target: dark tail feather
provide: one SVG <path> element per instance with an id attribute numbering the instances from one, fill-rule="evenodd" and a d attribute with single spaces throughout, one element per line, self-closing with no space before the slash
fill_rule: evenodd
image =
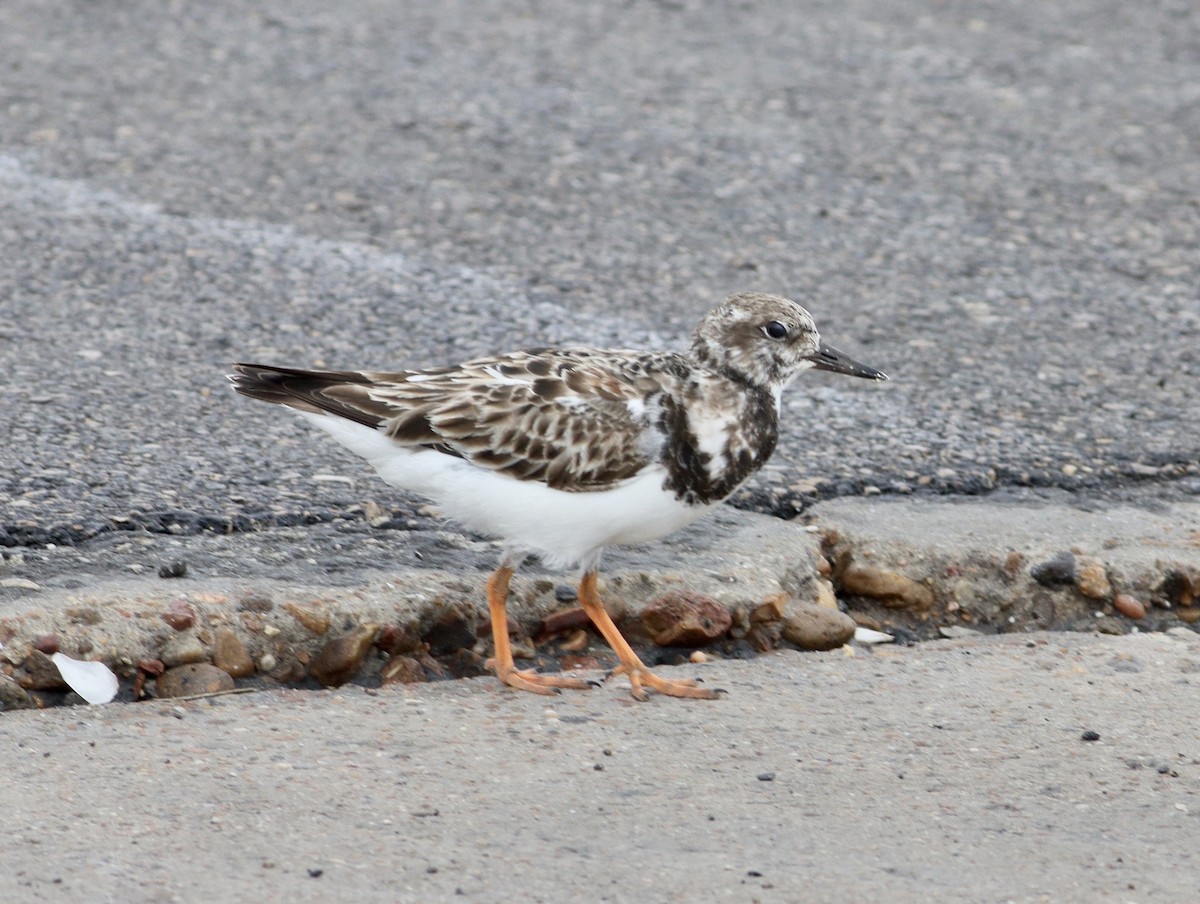
<path id="1" fill-rule="evenodd" d="M 366 391 L 372 381 L 365 374 L 349 371 L 312 371 L 252 364 L 236 363 L 232 374 L 227 375 L 235 390 L 245 396 L 307 412 L 333 414 L 370 427 L 377 427 L 392 414 L 385 406 L 371 399 Z"/>

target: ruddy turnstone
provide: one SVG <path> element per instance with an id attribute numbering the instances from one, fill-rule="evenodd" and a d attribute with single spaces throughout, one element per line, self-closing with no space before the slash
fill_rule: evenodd
<path id="1" fill-rule="evenodd" d="M 688 680 L 668 680 L 651 673 L 620 633 L 597 594 L 597 571 L 604 546 L 648 542 L 686 526 L 723 500 L 766 462 L 777 444 L 781 392 L 802 370 L 817 369 L 878 380 L 888 377 L 823 343 L 808 311 L 790 299 L 747 292 L 730 297 L 703 317 L 685 353 L 585 348 L 541 348 L 469 361 L 457 366 L 415 371 L 313 371 L 240 363 L 230 378 L 240 394 L 290 407 L 370 462 L 385 481 L 434 500 L 449 518 L 474 531 L 504 541 L 504 554 L 487 584 L 498 678 L 509 686 L 541 694 L 589 687 L 589 681 L 516 669 L 507 632 L 506 603 L 511 576 L 525 558 L 535 554 L 549 567 L 579 569 L 579 602 L 621 662 L 613 674 L 628 674 L 634 698 L 646 699 L 645 688 L 676 697 L 713 698 L 717 693 Z"/>

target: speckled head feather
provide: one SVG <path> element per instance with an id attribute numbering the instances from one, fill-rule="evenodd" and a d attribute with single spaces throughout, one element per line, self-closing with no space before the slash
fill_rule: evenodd
<path id="1" fill-rule="evenodd" d="M 750 385 L 778 393 L 800 371 L 815 366 L 813 358 L 820 348 L 820 338 L 809 311 L 790 299 L 762 293 L 743 293 L 732 296 L 707 314 L 696 329 L 691 352 L 699 362 L 719 372 L 727 372 Z"/>

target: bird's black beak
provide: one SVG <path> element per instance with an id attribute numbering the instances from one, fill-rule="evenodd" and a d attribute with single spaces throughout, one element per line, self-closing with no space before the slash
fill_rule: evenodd
<path id="1" fill-rule="evenodd" d="M 880 381 L 885 381 L 889 379 L 887 375 L 875 369 L 856 361 L 823 341 L 821 341 L 817 352 L 808 357 L 813 363 L 814 369 L 822 370 Z"/>

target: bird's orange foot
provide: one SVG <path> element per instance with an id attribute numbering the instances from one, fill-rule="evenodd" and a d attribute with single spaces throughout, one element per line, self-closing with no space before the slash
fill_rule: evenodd
<path id="1" fill-rule="evenodd" d="M 501 682 L 513 688 L 543 695 L 553 695 L 559 693 L 561 689 L 572 689 L 587 690 L 597 683 L 581 679 L 562 676 L 541 674 L 533 670 L 519 670 L 510 667 L 505 669 L 497 668 L 496 673 Z"/>
<path id="2" fill-rule="evenodd" d="M 639 662 L 635 664 L 622 664 L 611 671 L 610 676 L 625 674 L 629 676 L 633 698 L 643 703 L 650 698 L 645 689 L 649 688 L 660 694 L 675 697 L 697 699 L 717 699 L 724 691 L 699 687 L 694 679 L 680 679 L 672 680 L 659 677 Z"/>

